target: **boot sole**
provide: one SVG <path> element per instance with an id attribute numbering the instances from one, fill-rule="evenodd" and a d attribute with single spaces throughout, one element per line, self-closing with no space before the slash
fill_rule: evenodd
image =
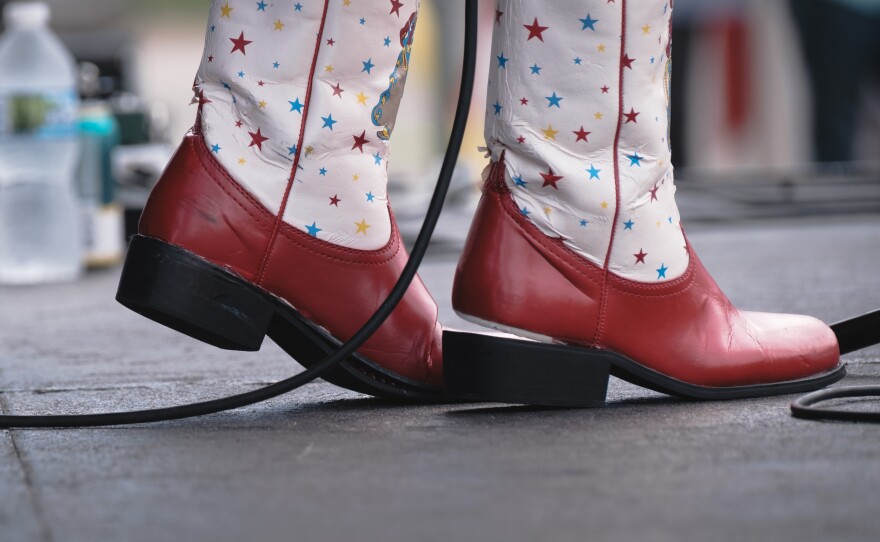
<path id="1" fill-rule="evenodd" d="M 745 386 L 713 387 L 694 385 L 664 375 L 620 354 L 610 351 L 543 342 L 546 338 L 535 335 L 534 340 L 446 330 L 443 341 L 445 382 L 449 396 L 462 400 L 582 408 L 605 406 L 609 377 L 613 376 L 642 387 L 666 394 L 693 400 L 729 400 L 801 393 L 823 388 L 847 376 L 843 364 L 830 371 L 803 379 Z M 467 320 L 508 333 L 523 336 L 529 333 L 462 315 Z"/>
<path id="2" fill-rule="evenodd" d="M 337 350 L 341 342 L 319 326 L 300 315 L 292 306 L 232 273 L 182 248 L 149 237 L 135 236 L 132 240 L 122 273 L 116 300 L 127 308 L 156 322 L 200 341 L 225 350 L 257 352 L 267 336 L 304 367 L 309 368 Z M 382 398 L 433 402 L 443 400 L 445 396 L 442 387 L 428 385 L 393 373 L 356 353 L 339 367 L 324 377 L 326 381 L 350 390 Z"/>

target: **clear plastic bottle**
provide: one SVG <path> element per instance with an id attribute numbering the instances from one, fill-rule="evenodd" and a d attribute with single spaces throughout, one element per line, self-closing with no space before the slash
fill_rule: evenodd
<path id="1" fill-rule="evenodd" d="M 50 12 L 46 4 L 39 2 L 9 3 L 3 12 L 7 31 L 0 38 L 0 284 L 32 284 L 73 280 L 82 272 L 83 246 L 75 181 L 79 153 L 76 129 L 78 102 L 75 59 L 48 27 Z"/>

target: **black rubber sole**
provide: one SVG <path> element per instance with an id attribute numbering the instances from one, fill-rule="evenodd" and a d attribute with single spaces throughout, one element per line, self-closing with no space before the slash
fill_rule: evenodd
<path id="1" fill-rule="evenodd" d="M 134 236 L 124 266 L 116 299 L 124 306 L 156 322 L 203 342 L 225 350 L 253 352 L 259 350 L 267 336 L 305 367 L 309 368 L 335 351 L 341 342 L 299 314 L 294 308 L 232 273 L 203 259 L 184 249 L 148 237 Z M 394 374 L 362 356 L 356 354 L 324 379 L 344 388 L 382 398 L 433 402 L 447 400 L 442 388 L 428 385 Z"/>
<path id="2" fill-rule="evenodd" d="M 645 388 L 667 394 L 695 400 L 727 400 L 799 393 L 820 389 L 840 380 L 847 374 L 843 364 L 829 372 L 804 379 L 777 383 L 729 387 L 708 387 L 689 384 L 669 377 L 647 368 L 624 356 L 609 351 L 507 338 L 484 334 L 445 331 L 443 344 L 445 381 L 448 395 L 462 400 L 569 407 L 596 407 L 605 405 L 609 376 L 614 376 Z"/>

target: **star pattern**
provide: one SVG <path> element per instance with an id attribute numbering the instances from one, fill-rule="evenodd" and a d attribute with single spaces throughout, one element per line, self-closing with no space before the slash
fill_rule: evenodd
<path id="1" fill-rule="evenodd" d="M 667 131 L 668 107 L 664 85 L 670 65 L 670 20 L 672 11 L 669 0 L 562 0 L 550 3 L 533 0 L 510 2 L 501 0 L 496 11 L 492 53 L 496 70 L 491 70 L 486 115 L 486 142 L 494 161 L 504 156 L 511 193 L 521 216 L 550 237 L 561 238 L 566 246 L 601 267 L 607 262 L 611 271 L 631 280 L 650 283 L 678 278 L 687 268 L 689 255 L 679 248 L 685 244 L 676 205 Z"/>
<path id="2" fill-rule="evenodd" d="M 212 0 L 205 51 L 195 87 L 201 111 L 202 130 L 212 158 L 219 162 L 245 190 L 268 209 L 278 209 L 290 186 L 284 221 L 308 235 L 354 249 L 375 250 L 385 246 L 391 234 L 391 220 L 387 204 L 387 169 L 390 147 L 387 138 L 393 131 L 400 91 L 405 83 L 410 56 L 418 7 L 418 0 L 333 1 L 327 4 L 327 17 L 322 29 L 323 1 Z M 306 76 L 314 61 L 319 73 L 311 83 Z M 375 123 L 372 113 L 383 103 L 381 123 Z"/>

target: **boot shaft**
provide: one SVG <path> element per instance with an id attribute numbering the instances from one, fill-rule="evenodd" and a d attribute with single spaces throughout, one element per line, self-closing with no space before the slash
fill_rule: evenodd
<path id="1" fill-rule="evenodd" d="M 672 7 L 664 0 L 606 2 L 602 1 L 566 0 L 552 3 L 553 10 L 536 1 L 501 1 L 497 8 L 485 138 L 496 162 L 504 152 L 509 186 L 520 210 L 546 235 L 560 239 L 580 256 L 621 276 L 650 283 L 679 277 L 687 267 L 688 259 L 675 201 L 668 131 Z"/>
<path id="2" fill-rule="evenodd" d="M 195 83 L 200 105 L 200 128 L 216 160 L 270 212 L 282 215 L 285 222 L 320 239 L 348 247 L 369 250 L 384 246 L 392 234 L 386 190 L 389 142 L 406 79 L 418 10 L 416 1 L 392 7 L 376 2 L 355 6 L 330 1 L 299 3 L 258 3 L 235 0 L 213 0 L 204 53 Z"/>

